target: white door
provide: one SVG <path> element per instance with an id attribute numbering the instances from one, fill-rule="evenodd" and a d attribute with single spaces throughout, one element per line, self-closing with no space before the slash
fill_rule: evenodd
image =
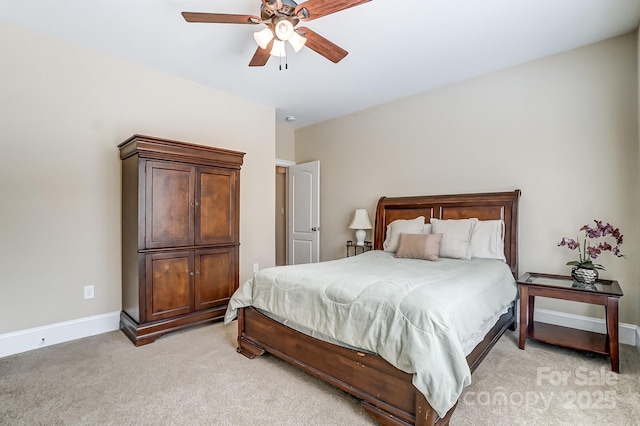
<path id="1" fill-rule="evenodd" d="M 287 249 L 289 265 L 299 264 L 314 263 L 319 261 L 320 230 L 319 217 L 319 201 L 320 183 L 319 179 L 320 167 L 319 161 L 306 163 L 290 166 L 288 170 L 288 195 L 287 199 L 288 205 L 288 240 Z"/>

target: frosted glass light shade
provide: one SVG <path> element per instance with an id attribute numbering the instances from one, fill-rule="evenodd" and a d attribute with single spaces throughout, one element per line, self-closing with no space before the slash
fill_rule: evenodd
<path id="1" fill-rule="evenodd" d="M 277 37 L 281 40 L 285 41 L 289 39 L 294 33 L 294 29 L 293 25 L 289 20 L 284 19 L 277 22 L 275 26 L 275 33 Z"/>
<path id="2" fill-rule="evenodd" d="M 355 234 L 356 238 L 356 245 L 360 246 L 364 246 L 364 241 L 366 234 L 365 229 L 372 229 L 373 227 L 370 222 L 368 214 L 366 209 L 356 209 L 354 215 L 353 219 L 349 227 L 351 229 L 355 229 L 357 230 Z"/>
<path id="3" fill-rule="evenodd" d="M 273 38 L 274 37 L 272 32 L 270 28 L 264 28 L 263 30 L 254 33 L 254 38 L 256 42 L 262 49 L 266 49 L 269 43 Z"/>
<path id="4" fill-rule="evenodd" d="M 296 53 L 306 44 L 307 39 L 294 31 L 293 26 L 290 22 L 285 20 L 286 21 L 280 21 L 276 27 L 276 37 L 269 55 L 280 57 L 286 57 L 286 48 L 284 40 L 288 40 Z M 254 33 L 254 38 L 256 42 L 262 49 L 266 49 L 273 38 L 274 40 L 274 34 L 270 28 L 265 28 L 262 30 Z M 285 30 L 279 32 L 280 24 L 284 24 Z"/>
<path id="5" fill-rule="evenodd" d="M 306 38 L 295 32 L 294 32 L 292 36 L 288 40 L 291 45 L 296 53 L 304 46 L 307 40 Z"/>
<path id="6" fill-rule="evenodd" d="M 280 57 L 286 57 L 285 42 L 275 39 L 273 43 L 273 46 L 270 55 Z"/>

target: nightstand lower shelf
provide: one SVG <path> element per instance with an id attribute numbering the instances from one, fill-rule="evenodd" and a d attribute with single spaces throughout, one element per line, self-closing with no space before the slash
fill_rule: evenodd
<path id="1" fill-rule="evenodd" d="M 532 325 L 530 324 L 527 329 L 527 338 L 550 344 L 559 345 L 573 349 L 593 352 L 608 355 L 609 352 L 607 340 L 607 336 L 603 334 L 550 324 L 535 321 Z"/>

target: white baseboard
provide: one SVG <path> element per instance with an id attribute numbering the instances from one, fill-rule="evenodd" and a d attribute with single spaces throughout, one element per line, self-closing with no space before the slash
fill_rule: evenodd
<path id="1" fill-rule="evenodd" d="M 534 320 L 541 322 L 589 331 L 605 334 L 606 324 L 604 319 L 600 319 L 561 312 L 536 308 L 534 312 Z M 640 346 L 640 328 L 634 324 L 619 323 L 619 343 L 635 346 Z"/>
<path id="2" fill-rule="evenodd" d="M 0 334 L 0 357 L 3 357 L 61 343 L 107 332 L 113 331 L 119 329 L 119 325 L 120 311 L 110 313 L 92 316 L 14 332 L 4 334 Z"/>
<path id="3" fill-rule="evenodd" d="M 119 330 L 120 311 L 83 318 L 0 335 L 0 358 L 11 355 L 107 332 Z M 536 321 L 601 333 L 605 333 L 605 320 L 544 309 L 536 309 L 534 316 Z M 636 346 L 640 352 L 640 327 L 631 324 L 619 323 L 619 343 Z"/>

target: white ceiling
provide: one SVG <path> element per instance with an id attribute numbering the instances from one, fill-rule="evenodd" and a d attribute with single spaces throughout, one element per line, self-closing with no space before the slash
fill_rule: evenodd
<path id="1" fill-rule="evenodd" d="M 162 70 L 233 94 L 275 107 L 278 124 L 298 128 L 456 82 L 633 31 L 637 28 L 640 17 L 640 0 L 377 0 L 308 22 L 304 25 L 347 50 L 350 54 L 336 65 L 308 48 L 288 56 L 288 70 L 279 70 L 279 58 L 272 57 L 265 67 L 247 67 L 257 46 L 251 35 L 265 25 L 187 23 L 179 13 L 183 11 L 258 15 L 261 0 L 0 0 L 0 20 L 19 25 L 137 63 Z M 290 115 L 297 117 L 294 123 L 285 123 L 284 118 Z"/>

